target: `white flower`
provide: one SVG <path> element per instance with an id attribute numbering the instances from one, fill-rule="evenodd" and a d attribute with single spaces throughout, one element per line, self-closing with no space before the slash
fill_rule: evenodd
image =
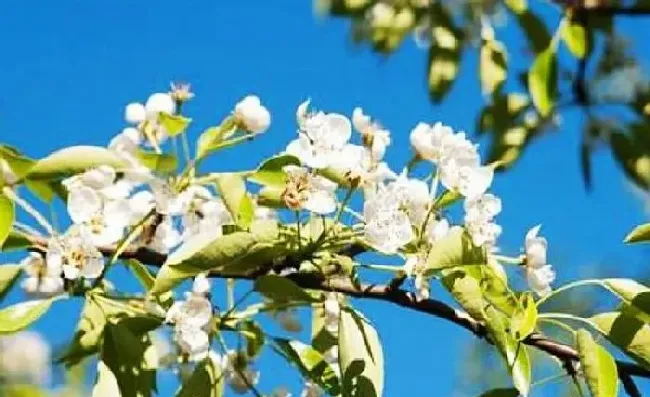
<path id="1" fill-rule="evenodd" d="M 413 277 L 416 290 L 416 296 L 418 300 L 427 300 L 430 296 L 430 285 L 428 279 L 424 276 L 424 272 L 426 269 L 426 257 L 421 254 L 411 254 L 407 255 L 407 259 L 402 268 L 408 277 Z"/>
<path id="2" fill-rule="evenodd" d="M 182 241 L 182 236 L 174 227 L 170 218 L 166 216 L 163 221 L 157 227 L 152 240 L 148 245 L 151 249 L 160 253 L 167 254 Z"/>
<path id="3" fill-rule="evenodd" d="M 110 141 L 108 148 L 125 163 L 126 167 L 121 170 L 123 177 L 118 183 L 126 184 L 131 189 L 138 185 L 149 181 L 154 178 L 150 169 L 143 165 L 137 157 L 139 146 L 142 142 L 142 135 L 140 131 L 132 127 L 128 127 Z"/>
<path id="4" fill-rule="evenodd" d="M 202 329 L 183 323 L 181 323 L 175 327 L 175 331 L 174 338 L 183 353 L 188 356 L 188 360 L 194 362 L 199 361 L 208 356 L 210 346 L 210 342 L 208 333 Z"/>
<path id="5" fill-rule="evenodd" d="M 410 143 L 414 150 L 420 158 L 431 161 L 437 164 L 440 161 L 447 146 L 454 133 L 452 128 L 444 125 L 441 123 L 437 123 L 432 126 L 425 123 L 420 123 L 411 131 L 410 138 Z"/>
<path id="6" fill-rule="evenodd" d="M 176 105 L 172 97 L 167 93 L 153 93 L 148 99 L 144 107 L 146 112 L 147 119 L 153 120 L 157 119 L 159 113 L 174 114 L 176 110 Z"/>
<path id="7" fill-rule="evenodd" d="M 146 111 L 145 106 L 140 103 L 135 102 L 128 104 L 125 108 L 125 119 L 127 123 L 134 124 L 138 124 L 142 122 L 146 119 Z"/>
<path id="8" fill-rule="evenodd" d="M 101 198 L 106 199 L 113 200 L 126 198 L 129 194 L 132 186 L 127 182 L 122 180 L 117 180 L 117 174 L 116 170 L 109 166 L 105 165 L 90 169 L 82 173 L 63 180 L 62 183 L 69 192 L 81 187 L 86 187 L 96 191 Z"/>
<path id="9" fill-rule="evenodd" d="M 230 386 L 235 393 L 240 394 L 245 394 L 250 388 L 250 386 L 255 386 L 259 382 L 260 372 L 249 367 L 249 360 L 244 353 L 231 350 L 228 353 L 226 359 L 225 376 Z"/>
<path id="10" fill-rule="evenodd" d="M 28 256 L 20 262 L 27 277 L 22 283 L 23 289 L 29 294 L 41 297 L 51 296 L 61 293 L 63 289 L 62 268 L 59 263 L 53 262 L 47 263 L 40 253 L 30 252 Z"/>
<path id="11" fill-rule="evenodd" d="M 354 127 L 362 136 L 364 145 L 369 151 L 374 162 L 377 162 L 383 158 L 387 147 L 391 143 L 389 131 L 383 128 L 377 123 L 372 121 L 370 117 L 364 114 L 362 108 L 358 107 L 353 110 L 353 115 L 352 122 Z"/>
<path id="12" fill-rule="evenodd" d="M 271 121 L 271 116 L 269 112 L 261 103 L 259 97 L 253 95 L 249 95 L 236 104 L 234 112 L 235 117 L 243 126 L 248 131 L 254 133 L 261 133 L 267 130 Z"/>
<path id="13" fill-rule="evenodd" d="M 223 225 L 233 223 L 232 217 L 221 199 L 215 198 L 209 190 L 202 186 L 192 185 L 184 193 L 189 199 L 182 209 L 183 240 L 187 240 L 194 236 L 205 233 L 209 233 L 217 237 L 221 235 Z"/>
<path id="14" fill-rule="evenodd" d="M 413 239 L 414 235 L 408 214 L 402 210 L 401 196 L 399 195 L 397 190 L 390 187 L 379 185 L 376 193 L 365 199 L 363 216 L 366 222 L 364 229 L 365 238 L 371 245 L 381 252 L 388 254 L 394 254 L 400 248 L 408 243 Z"/>
<path id="15" fill-rule="evenodd" d="M 351 136 L 351 125 L 349 120 L 345 116 L 333 113 L 329 114 L 319 112 L 315 114 L 306 115 L 300 127 L 298 139 L 290 142 L 286 149 L 286 152 L 299 158 L 303 164 L 309 167 L 318 169 L 325 168 L 336 162 L 341 151 L 348 142 Z M 306 109 L 301 111 L 306 113 Z"/>
<path id="16" fill-rule="evenodd" d="M 322 388 L 316 384 L 311 382 L 312 381 L 306 381 L 305 384 L 304 388 L 301 394 L 301 397 L 321 397 L 325 395 L 325 394 Z"/>
<path id="17" fill-rule="evenodd" d="M 167 313 L 166 318 L 167 322 L 175 324 L 174 334 L 174 338 L 183 353 L 188 355 L 190 361 L 197 361 L 205 358 L 208 354 L 210 345 L 209 334 L 213 311 L 211 302 L 202 295 L 194 293 L 188 293 L 185 301 L 178 301 L 174 303 Z"/>
<path id="18" fill-rule="evenodd" d="M 202 295 L 204 296 L 209 294 L 211 289 L 211 285 L 209 280 L 206 274 L 202 273 L 195 277 L 192 287 L 192 293 L 198 295 Z"/>
<path id="19" fill-rule="evenodd" d="M 465 225 L 475 246 L 493 246 L 496 242 L 496 240 L 502 231 L 501 227 L 493 222 L 493 218 L 501 211 L 501 203 L 500 199 L 492 194 L 487 193 L 472 199 L 467 199 L 464 204 L 465 212 Z"/>
<path id="20" fill-rule="evenodd" d="M 551 288 L 550 284 L 555 280 L 556 275 L 551 265 L 547 264 L 547 243 L 546 239 L 542 237 L 538 237 L 538 233 L 541 225 L 537 225 L 528 231 L 525 238 L 525 261 L 527 281 L 531 289 L 536 292 L 539 296 L 544 296 L 551 292 Z"/>
<path id="21" fill-rule="evenodd" d="M 171 185 L 165 181 L 158 179 L 154 179 L 150 184 L 152 190 L 157 212 L 162 214 L 171 215 L 179 215 L 187 211 L 193 196 L 194 191 L 187 189 L 181 192 L 174 191 Z"/>
<path id="22" fill-rule="evenodd" d="M 283 168 L 287 174 L 287 180 L 283 196 L 284 201 L 290 209 L 296 210 L 305 209 L 312 212 L 323 215 L 331 213 L 336 210 L 336 193 L 337 185 L 333 182 L 321 176 L 315 175 L 303 168 L 295 166 L 287 166 Z"/>
<path id="23" fill-rule="evenodd" d="M 418 227 L 424 220 L 428 211 L 429 206 L 431 202 L 428 185 L 423 181 L 406 177 L 406 170 L 405 170 L 397 179 L 389 185 L 389 189 L 393 189 L 401 205 L 406 211 L 412 224 Z"/>
<path id="24" fill-rule="evenodd" d="M 425 232 L 428 242 L 433 243 L 439 240 L 444 237 L 448 234 L 450 230 L 450 226 L 449 222 L 445 219 L 436 220 L 434 219 L 430 219 L 427 224 Z"/>
<path id="25" fill-rule="evenodd" d="M 280 325 L 283 329 L 289 332 L 302 332 L 302 326 L 299 320 L 296 315 L 294 310 L 286 310 L 275 313 L 274 318 Z"/>
<path id="26" fill-rule="evenodd" d="M 300 129 L 304 129 L 305 124 L 309 116 L 308 108 L 310 104 L 311 100 L 307 99 L 298 106 L 296 113 L 296 120 L 298 125 Z"/>
<path id="27" fill-rule="evenodd" d="M 440 178 L 441 182 L 447 189 L 456 191 L 468 198 L 473 198 L 479 196 L 487 191 L 491 184 L 493 179 L 493 168 L 489 166 L 480 166 L 478 155 L 474 158 L 465 158 L 459 157 L 451 158 L 441 164 L 440 171 Z"/>
<path id="28" fill-rule="evenodd" d="M 398 177 L 388 166 L 385 162 L 379 162 L 374 159 L 372 153 L 368 148 L 358 145 L 348 144 L 341 150 L 340 154 L 331 165 L 335 169 L 344 173 L 349 172 L 350 176 L 354 178 L 360 178 L 360 183 L 364 190 L 374 191 L 377 185 L 387 180 L 391 180 Z"/>
<path id="29" fill-rule="evenodd" d="M 63 269 L 64 278 L 72 280 L 82 277 L 92 279 L 100 276 L 104 268 L 104 259 L 101 253 L 95 246 L 90 236 L 78 227 L 72 226 L 65 235 L 58 239 L 51 239 L 48 245 L 46 257 L 46 263 L 48 267 L 56 268 L 59 267 Z"/>
<path id="30" fill-rule="evenodd" d="M 27 331 L 22 332 L 10 335 L 4 335 L 0 337 L 0 373 L 2 373 L 3 381 L 15 384 L 27 383 L 30 384 L 45 384 L 49 382 L 51 375 L 51 348 L 41 335 L 35 332 Z"/>

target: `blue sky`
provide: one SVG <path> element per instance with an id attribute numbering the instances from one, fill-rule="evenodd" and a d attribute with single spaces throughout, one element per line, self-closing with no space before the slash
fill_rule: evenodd
<path id="1" fill-rule="evenodd" d="M 0 141 L 14 145 L 36 158 L 60 147 L 78 144 L 104 144 L 123 127 L 123 108 L 128 102 L 145 100 L 149 93 L 166 90 L 171 80 L 190 81 L 197 96 L 185 110 L 195 121 L 194 138 L 205 127 L 216 124 L 243 95 L 258 94 L 273 114 L 272 126 L 265 136 L 250 144 L 218 154 L 207 167 L 216 170 L 244 169 L 281 150 L 295 134 L 295 107 L 308 96 L 319 109 L 348 113 L 359 104 L 392 131 L 394 144 L 386 157 L 393 167 L 399 169 L 409 159 L 408 134 L 418 121 L 439 121 L 472 133 L 475 113 L 483 105 L 476 75 L 476 54 L 469 54 L 451 94 L 443 106 L 430 105 L 424 82 L 426 53 L 408 41 L 399 52 L 385 59 L 351 43 L 345 22 L 314 18 L 309 1 L 168 1 L 147 2 L 130 0 L 45 2 L 28 0 L 3 2 L 0 6 L 0 46 L 3 50 L 2 75 L 3 94 L 0 98 Z M 581 114 L 567 112 L 561 129 L 538 140 L 513 170 L 497 177 L 493 190 L 503 198 L 504 210 L 498 219 L 505 231 L 500 241 L 505 252 L 518 253 L 526 230 L 539 222 L 550 244 L 550 259 L 558 271 L 558 285 L 583 275 L 632 276 L 644 269 L 643 248 L 623 246 L 622 239 L 631 228 L 647 218 L 607 151 L 594 157 L 595 190 L 588 195 L 582 187 L 578 159 Z M 464 363 L 458 358 L 472 336 L 443 321 L 380 304 L 363 302 L 358 305 L 375 322 L 384 342 L 386 361 L 386 396 L 452 395 Z M 63 343 L 76 321 L 77 303 L 71 302 L 54 309 L 35 326 L 56 344 Z M 296 376 L 266 356 L 260 364 L 263 390 L 269 391 L 285 379 L 298 393 Z M 170 395 L 173 389 L 168 377 L 162 380 L 161 395 Z M 650 44 L 636 41 L 635 50 L 646 54 Z M 624 22 L 625 30 L 641 28 L 642 22 Z M 518 64 L 521 53 L 515 52 L 510 57 Z M 511 27 L 496 34 L 513 35 Z"/>

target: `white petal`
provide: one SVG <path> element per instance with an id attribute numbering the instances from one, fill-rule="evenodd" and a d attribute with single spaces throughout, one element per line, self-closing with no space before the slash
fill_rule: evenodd
<path id="1" fill-rule="evenodd" d="M 131 103 L 126 106 L 125 111 L 125 118 L 126 122 L 133 124 L 138 124 L 144 121 L 146 117 L 146 111 L 144 106 L 140 103 Z"/>
<path id="2" fill-rule="evenodd" d="M 109 166 L 101 166 L 87 171 L 82 174 L 81 177 L 83 184 L 94 189 L 101 189 L 112 185 L 115 180 L 116 176 L 116 170 Z"/>
<path id="3" fill-rule="evenodd" d="M 74 280 L 80 277 L 81 274 L 78 268 L 74 266 L 70 265 L 63 265 L 63 271 L 65 279 Z"/>
<path id="4" fill-rule="evenodd" d="M 176 106 L 174 101 L 169 94 L 165 93 L 155 93 L 149 97 L 145 105 L 146 112 L 148 118 L 156 118 L 159 113 L 174 114 Z"/>
<path id="5" fill-rule="evenodd" d="M 102 202 L 98 193 L 89 187 L 83 186 L 78 186 L 70 191 L 68 197 L 67 208 L 71 218 L 74 223 L 81 223 L 89 221 L 92 217 L 101 211 Z"/>

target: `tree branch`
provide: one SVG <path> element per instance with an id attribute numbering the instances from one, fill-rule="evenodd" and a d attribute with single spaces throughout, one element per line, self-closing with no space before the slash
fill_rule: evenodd
<path id="1" fill-rule="evenodd" d="M 481 339 L 489 334 L 484 324 L 460 310 L 456 309 L 441 301 L 434 299 L 419 300 L 413 292 L 393 288 L 389 285 L 375 284 L 366 284 L 354 285 L 350 280 L 342 278 L 334 278 L 326 279 L 319 275 L 296 273 L 286 276 L 301 287 L 316 290 L 338 292 L 352 297 L 385 301 L 413 310 L 429 314 L 451 322 L 471 332 Z M 578 353 L 573 347 L 551 339 L 540 333 L 533 333 L 522 342 L 558 358 L 563 361 L 579 361 Z M 161 267 L 166 260 L 166 256 L 146 248 L 127 248 L 119 258 L 126 259 L 136 259 L 145 264 L 156 267 Z M 628 381 L 624 377 L 636 376 L 650 379 L 650 371 L 638 365 L 628 362 L 617 360 L 617 366 L 622 382 Z M 241 274 L 237 275 L 216 271 L 210 271 L 209 276 L 215 278 L 227 278 L 255 280 L 260 274 Z M 32 250 L 44 252 L 48 242 L 45 238 L 34 236 L 26 236 L 32 244 Z M 341 251 L 353 256 L 361 252 L 359 246 L 351 246 Z M 115 247 L 101 247 L 100 252 L 109 257 L 114 253 Z"/>
<path id="2" fill-rule="evenodd" d="M 591 15 L 604 16 L 650 16 L 650 7 L 643 6 L 633 7 L 623 7 L 600 5 L 602 6 L 588 7 L 583 7 L 585 6 L 575 8 L 574 10 L 579 13 L 587 13 Z"/>

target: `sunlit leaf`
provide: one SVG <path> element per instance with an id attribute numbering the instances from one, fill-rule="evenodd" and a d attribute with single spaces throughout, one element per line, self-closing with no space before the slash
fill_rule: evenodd
<path id="1" fill-rule="evenodd" d="M 644 323 L 634 316 L 618 312 L 608 312 L 599 314 L 588 319 L 596 325 L 598 330 L 611 342 L 622 350 L 629 356 L 645 368 L 650 369 L 650 326 Z"/>
<path id="2" fill-rule="evenodd" d="M 255 282 L 255 290 L 263 295 L 267 298 L 277 302 L 296 302 L 311 303 L 317 301 L 314 297 L 301 288 L 296 283 L 285 277 L 273 275 L 268 275 L 258 278 Z"/>
<path id="3" fill-rule="evenodd" d="M 479 72 L 482 90 L 484 94 L 490 95 L 499 89 L 506 79 L 507 75 L 508 61 L 506 48 L 500 41 L 496 40 L 492 37 L 488 38 L 483 37 L 480 53 L 480 61 Z"/>
<path id="4" fill-rule="evenodd" d="M 50 307 L 53 301 L 52 299 L 41 299 L 39 300 L 33 300 L 20 303 L 0 309 L 0 334 L 13 333 L 26 328 L 45 314 Z"/>
<path id="5" fill-rule="evenodd" d="M 16 264 L 2 264 L 0 267 L 0 302 L 4 298 L 16 281 L 20 275 L 22 267 Z"/>
<path id="6" fill-rule="evenodd" d="M 15 209 L 13 201 L 0 193 L 0 246 L 3 246 L 10 233 L 13 226 L 15 215 Z"/>
<path id="7" fill-rule="evenodd" d="M 542 117 L 549 116 L 554 106 L 554 102 L 556 93 L 557 75 L 557 58 L 554 44 L 550 46 L 538 55 L 535 59 L 528 73 L 528 87 L 533 103 Z"/>
<path id="8" fill-rule="evenodd" d="M 584 26 L 576 21 L 569 19 L 562 23 L 561 34 L 561 38 L 571 53 L 578 58 L 582 58 L 586 56 L 588 47 L 587 36 L 586 30 Z"/>
<path id="9" fill-rule="evenodd" d="M 48 179 L 64 177 L 82 172 L 92 168 L 104 165 L 110 166 L 118 170 L 124 169 L 128 165 L 114 153 L 106 148 L 93 146 L 73 146 L 56 151 L 44 158 L 38 161 L 30 170 L 27 177 L 31 179 Z"/>
<path id="10" fill-rule="evenodd" d="M 301 372 L 304 376 L 320 386 L 329 394 L 333 396 L 339 395 L 341 391 L 339 380 L 336 374 L 332 368 L 324 359 L 322 354 L 310 346 L 299 341 L 278 338 L 274 338 L 276 350 Z"/>
<path id="11" fill-rule="evenodd" d="M 158 115 L 158 122 L 162 125 L 169 136 L 176 136 L 183 133 L 191 123 L 192 119 L 185 117 L 181 115 L 176 115 L 160 112 Z"/>
<path id="12" fill-rule="evenodd" d="M 155 172 L 164 174 L 175 172 L 178 166 L 178 161 L 175 155 L 167 153 L 158 153 L 150 151 L 140 150 L 136 153 L 136 156 L 141 163 L 146 167 Z"/>
<path id="13" fill-rule="evenodd" d="M 265 161 L 258 167 L 256 171 L 249 176 L 247 180 L 263 185 L 276 187 L 283 189 L 285 185 L 287 175 L 283 168 L 289 165 L 293 165 L 300 166 L 300 160 L 294 156 L 283 154 L 271 158 Z"/>
<path id="14" fill-rule="evenodd" d="M 215 362 L 213 356 L 211 354 L 197 365 L 189 379 L 184 382 L 176 397 L 222 397 L 224 393 L 224 382 L 221 363 Z"/>
<path id="15" fill-rule="evenodd" d="M 246 229 L 252 221 L 254 214 L 254 209 L 252 201 L 247 193 L 244 178 L 240 175 L 232 173 L 225 173 L 220 175 L 217 181 L 217 186 L 219 191 L 228 210 L 237 224 Z"/>
<path id="16" fill-rule="evenodd" d="M 534 331 L 537 320 L 537 308 L 533 296 L 529 293 L 525 293 L 520 300 L 520 305 L 512 318 L 510 329 L 512 334 L 518 342 L 523 340 Z"/>
<path id="17" fill-rule="evenodd" d="M 450 232 L 444 237 L 439 240 L 432 246 L 427 259 L 427 270 L 433 272 L 441 269 L 459 266 L 485 264 L 487 260 L 485 252 L 481 247 L 477 247 L 473 245 L 471 238 L 462 228 L 452 228 Z"/>
<path id="18" fill-rule="evenodd" d="M 602 280 L 604 286 L 619 297 L 625 304 L 629 306 L 640 320 L 650 324 L 650 288 L 647 287 L 632 279 L 612 278 Z"/>
<path id="19" fill-rule="evenodd" d="M 236 125 L 234 117 L 228 116 L 219 126 L 211 127 L 209 128 L 202 133 L 197 141 L 196 156 L 197 161 L 202 159 L 213 152 L 219 150 L 222 146 L 225 140 L 233 134 L 236 130 Z"/>
<path id="20" fill-rule="evenodd" d="M 633 229 L 625 238 L 624 243 L 632 243 L 645 242 L 650 241 L 650 223 L 646 223 L 638 226 Z"/>
<path id="21" fill-rule="evenodd" d="M 618 389 L 618 380 L 616 364 L 612 356 L 608 353 L 606 349 L 596 343 L 590 333 L 583 329 L 577 330 L 577 347 L 585 378 L 588 387 L 594 397 L 616 397 Z"/>

